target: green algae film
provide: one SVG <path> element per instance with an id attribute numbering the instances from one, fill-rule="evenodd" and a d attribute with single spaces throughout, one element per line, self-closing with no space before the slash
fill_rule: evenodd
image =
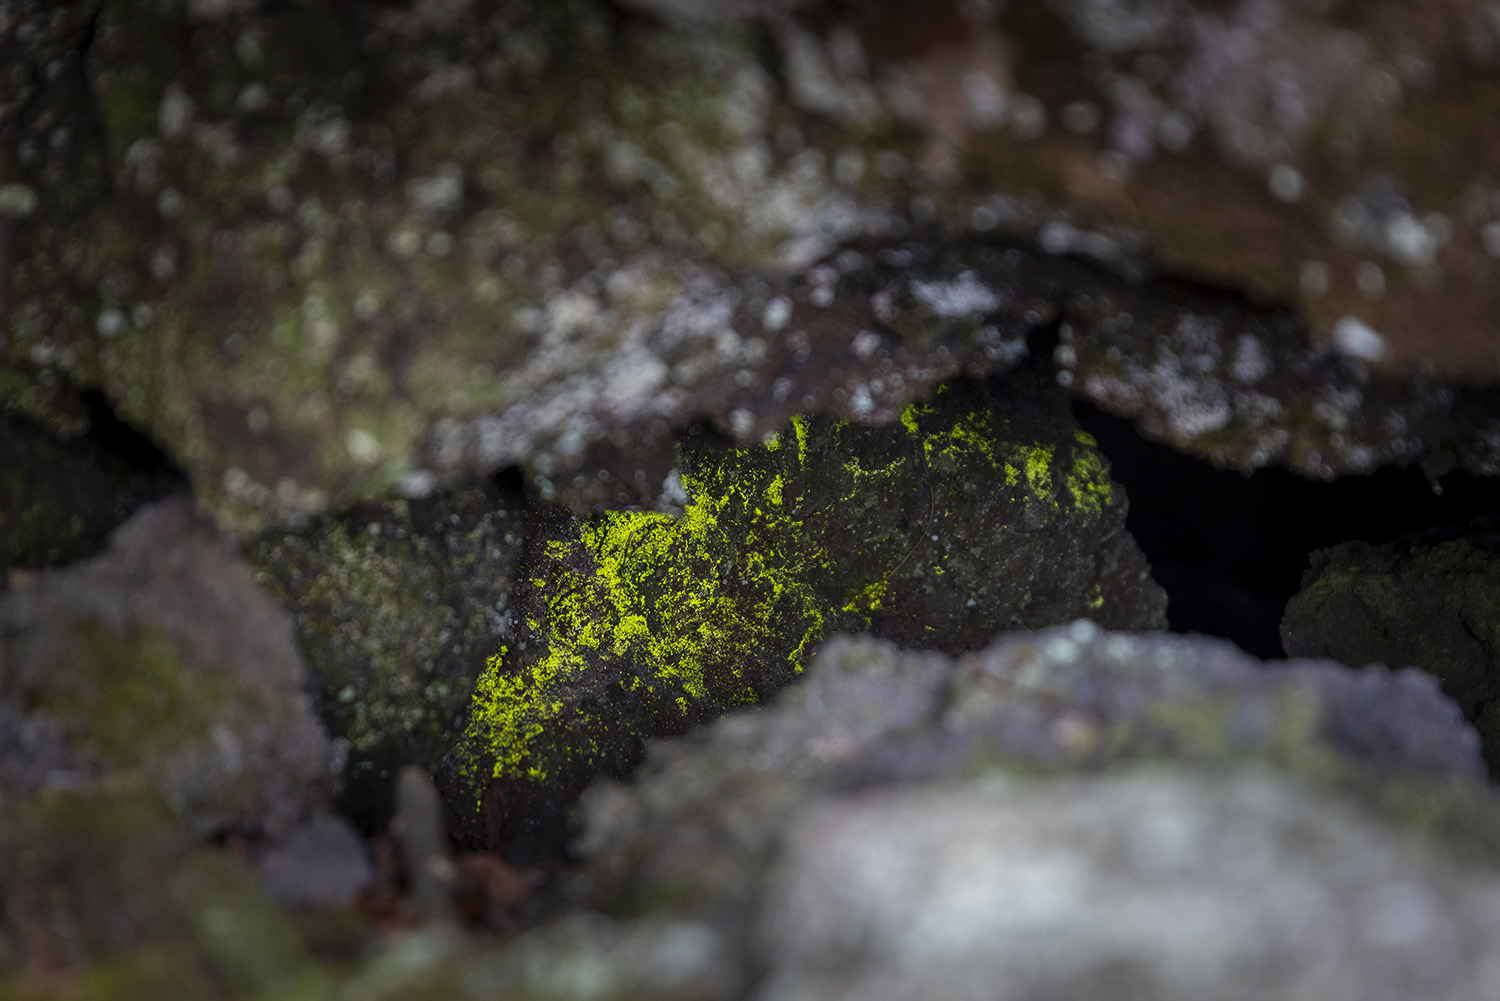
<path id="1" fill-rule="evenodd" d="M 470 770 L 508 781 L 566 785 L 606 770 L 647 736 L 676 733 L 736 706 L 758 702 L 799 673 L 821 639 L 837 631 L 871 631 L 908 644 L 973 648 L 1005 628 L 1028 627 L 1085 615 L 1102 619 L 1106 592 L 1095 579 L 1095 542 L 1117 531 L 1125 510 L 1093 441 L 1070 425 L 1010 415 L 966 390 L 908 409 L 889 427 L 871 427 L 819 416 L 801 417 L 766 443 L 733 448 L 702 434 L 686 436 L 679 449 L 680 474 L 689 499 L 682 515 L 612 511 L 584 521 L 572 519 L 536 550 L 522 585 L 520 637 L 492 656 L 476 688 L 467 737 Z M 1034 587 L 1032 578 L 1062 566 L 1062 585 Z M 1070 590 L 1060 604 L 1046 597 L 1050 590 Z"/>

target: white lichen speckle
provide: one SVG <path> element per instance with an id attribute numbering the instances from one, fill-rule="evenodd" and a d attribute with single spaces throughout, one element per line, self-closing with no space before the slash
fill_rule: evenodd
<path id="1" fill-rule="evenodd" d="M 1267 182 L 1269 189 L 1274 196 L 1283 202 L 1294 203 L 1301 199 L 1305 189 L 1305 184 L 1302 174 L 1294 167 L 1284 162 L 1273 165 L 1268 174 Z"/>
<path id="2" fill-rule="evenodd" d="M 1005 301 L 1000 294 L 981 282 L 973 272 L 965 271 L 952 281 L 912 281 L 909 287 L 913 296 L 936 315 L 943 318 L 975 317 L 997 310 Z"/>
<path id="3" fill-rule="evenodd" d="M 1384 337 L 1368 325 L 1359 319 L 1350 315 L 1343 315 L 1335 324 L 1332 331 L 1332 341 L 1338 351 L 1349 357 L 1372 363 L 1381 361 L 1388 353 L 1388 346 Z"/>

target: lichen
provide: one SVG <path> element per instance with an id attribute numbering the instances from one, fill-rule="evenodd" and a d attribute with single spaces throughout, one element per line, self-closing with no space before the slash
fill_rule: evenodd
<path id="1" fill-rule="evenodd" d="M 1043 427 L 965 386 L 906 409 L 889 427 L 871 427 L 823 416 L 804 416 L 764 443 L 733 448 L 702 433 L 684 438 L 678 458 L 688 501 L 682 513 L 614 512 L 566 523 L 535 551 L 519 602 L 524 611 L 519 635 L 491 658 L 476 690 L 468 733 L 469 766 L 503 780 L 570 785 L 578 776 L 617 766 L 646 735 L 678 732 L 735 706 L 757 702 L 798 674 L 821 640 L 835 631 L 871 631 L 909 643 L 958 649 L 979 645 L 1000 629 L 1085 616 L 1108 619 L 1104 574 L 1099 545 L 1118 533 L 1124 499 L 1089 437 L 1073 428 Z M 1131 611 L 1137 626 L 1151 625 L 1161 609 Z"/>

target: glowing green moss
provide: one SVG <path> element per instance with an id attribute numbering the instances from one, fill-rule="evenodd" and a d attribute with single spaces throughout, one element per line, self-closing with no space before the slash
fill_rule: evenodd
<path id="1" fill-rule="evenodd" d="M 919 640 L 933 631 L 929 605 L 972 607 L 968 591 L 994 569 L 1009 526 L 1023 519 L 1042 525 L 1060 516 L 1097 520 L 1111 500 L 1108 476 L 1090 441 L 1003 440 L 1007 424 L 990 409 L 952 395 L 933 405 L 908 407 L 894 426 L 874 428 L 818 417 L 794 417 L 795 451 L 780 434 L 759 445 L 731 448 L 692 438 L 681 449 L 678 468 L 690 501 L 678 518 L 654 512 L 611 512 L 575 524 L 575 533 L 549 540 L 528 576 L 535 593 L 526 620 L 530 636 L 493 656 L 476 690 L 469 734 L 496 776 L 548 781 L 556 772 L 594 771 L 622 734 L 677 732 L 735 705 L 756 701 L 799 672 L 817 644 L 834 630 L 866 630 L 876 623 Z M 941 541 L 951 531 L 964 538 L 964 517 L 974 518 L 979 557 Z M 1096 590 L 1076 597 L 1077 615 L 1099 607 Z M 1012 612 L 984 610 L 1001 625 Z"/>

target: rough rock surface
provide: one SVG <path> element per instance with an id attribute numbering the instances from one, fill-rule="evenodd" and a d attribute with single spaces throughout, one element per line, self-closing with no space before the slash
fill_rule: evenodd
<path id="1" fill-rule="evenodd" d="M 72 568 L 43 571 L 29 585 L 0 597 L 0 700 L 8 713 L 24 713 L 26 728 L 57 736 L 82 766 L 76 774 L 32 765 L 27 755 L 5 757 L 6 787 L 24 793 L 104 779 L 111 774 L 136 774 L 200 834 L 238 831 L 284 832 L 326 796 L 330 781 L 330 748 L 302 690 L 303 672 L 286 615 L 257 589 L 249 568 L 232 556 L 216 530 L 196 517 L 187 503 L 173 499 L 145 508 L 117 531 L 106 553 Z"/>
<path id="2" fill-rule="evenodd" d="M 518 627 L 480 680 L 457 770 L 482 789 L 493 775 L 512 831 L 523 830 L 597 774 L 618 774 L 637 760 L 643 738 L 684 731 L 733 707 L 760 701 L 796 676 L 820 640 L 837 630 L 867 630 L 909 646 L 956 651 L 977 648 L 1005 629 L 1042 627 L 1084 616 L 1118 629 L 1162 628 L 1166 597 L 1150 578 L 1144 558 L 1124 530 L 1125 498 L 1092 440 L 1075 426 L 1066 401 L 1045 370 L 1030 366 L 989 384 L 956 384 L 882 428 L 825 417 L 800 418 L 768 443 L 737 448 L 705 435 L 689 436 L 681 446 L 682 513 L 614 512 L 583 521 L 559 511 L 558 524 L 530 541 L 515 601 Z"/>
<path id="3" fill-rule="evenodd" d="M 1476 738 L 1426 675 L 1301 661 L 1270 670 L 1218 640 L 1106 633 L 1084 621 L 1066 628 L 1006 638 L 984 651 L 951 660 L 866 640 L 832 641 L 798 684 L 761 711 L 735 714 L 684 740 L 655 744 L 634 784 L 598 786 L 586 795 L 581 896 L 612 913 L 690 916 L 731 944 L 753 942 L 740 956 L 763 977 L 754 997 L 968 997 L 978 985 L 1000 997 L 1082 997 L 1134 991 L 1141 996 L 1229 998 L 1323 996 L 1482 997 L 1493 976 L 1498 805 L 1482 786 Z M 1457 862 L 1444 841 L 1479 845 L 1484 863 Z"/>
<path id="4" fill-rule="evenodd" d="M 181 490 L 185 485 L 167 470 L 128 461 L 94 438 L 60 438 L 50 430 L 17 415 L 0 412 L 0 570 L 57 565 L 101 549 L 109 533 L 144 503 Z"/>
<path id="5" fill-rule="evenodd" d="M 433 773 L 462 729 L 475 681 L 506 627 L 523 535 L 524 503 L 517 491 L 489 483 L 439 493 L 427 498 L 361 505 L 336 517 L 324 517 L 297 531 L 272 531 L 245 542 L 244 553 L 262 585 L 291 612 L 313 690 L 315 708 L 329 732 L 347 745 L 339 799 L 341 809 L 369 831 L 390 817 L 395 774 L 401 765 L 415 763 Z"/>
<path id="6" fill-rule="evenodd" d="M 0 24 L 0 51 L 15 98 L 0 108 L 0 401 L 74 423 L 69 386 L 96 387 L 169 448 L 222 519 L 239 529 L 398 488 L 417 494 L 454 475 L 523 462 L 542 487 L 579 503 L 637 503 L 658 484 L 672 426 L 707 415 L 743 439 L 808 408 L 877 421 L 967 365 L 993 365 L 982 316 L 952 333 L 904 344 L 869 301 L 838 304 L 826 293 L 849 241 L 952 240 L 978 231 L 1133 272 L 1157 266 L 1295 306 L 1311 325 L 1285 357 L 1313 370 L 1307 395 L 1289 400 L 1204 377 L 1183 354 L 1132 343 L 1094 375 L 1128 381 L 1153 404 L 1206 392 L 1212 399 L 1166 419 L 1177 441 L 1186 426 L 1253 436 L 1220 460 L 1241 466 L 1282 459 L 1314 473 L 1417 458 L 1433 443 L 1411 425 L 1440 387 L 1390 401 L 1366 389 L 1362 366 L 1489 384 L 1500 370 L 1493 328 L 1499 213 L 1495 18 L 1484 3 L 1366 4 L 1355 19 L 1274 0 L 1222 4 L 1083 2 L 1032 4 L 650 4 L 652 18 L 603 2 L 308 6 L 269 15 L 255 3 L 21 5 Z M 1500 428 L 1482 409 L 1448 460 L 1495 470 Z M 1111 405 L 1138 412 L 1081 373 L 1075 385 Z M 1223 360 L 1242 352 L 1236 328 L 1216 344 Z M 1193 446 L 1211 455 L 1226 448 L 1211 435 Z M 599 454 L 624 443 L 640 453 L 625 459 Z"/>
<path id="7" fill-rule="evenodd" d="M 1284 647 L 1290 656 L 1329 657 L 1353 666 L 1374 663 L 1417 667 L 1434 675 L 1481 734 L 1492 770 L 1500 765 L 1500 605 L 1500 521 L 1489 517 L 1469 526 L 1417 534 L 1381 547 L 1354 541 L 1314 553 L 1301 590 L 1288 604 L 1281 628 Z"/>
<path id="8" fill-rule="evenodd" d="M 544 999 L 1060 998 L 1133 997 L 1225 1001 L 1361 996 L 1383 1001 L 1487 997 L 1497 987 L 1500 872 L 1500 804 L 1481 782 L 1475 737 L 1427 675 L 1298 660 L 1272 670 L 1217 640 L 1109 633 L 1084 623 L 1009 637 L 984 651 L 952 659 L 862 638 L 832 640 L 800 679 L 765 707 L 735 713 L 682 740 L 657 742 L 633 785 L 604 784 L 589 792 L 570 912 L 493 946 L 435 928 L 397 941 L 340 985 L 344 995 L 383 999 L 521 997 Z"/>
<path id="9" fill-rule="evenodd" d="M 0 864 L 0 970 L 48 974 L 100 964 L 89 974 L 109 996 L 131 996 L 131 981 L 116 982 L 109 963 L 138 950 L 134 990 L 152 993 L 146 984 L 217 977 L 248 992 L 275 986 L 305 958 L 299 938 L 264 896 L 247 864 L 202 847 L 204 837 L 277 840 L 326 802 L 331 783 L 330 747 L 309 706 L 288 618 L 255 586 L 250 569 L 231 555 L 222 537 L 182 500 L 149 505 L 116 531 L 105 554 L 67 568 L 41 571 L 0 598 Z"/>
<path id="10" fill-rule="evenodd" d="M 1399 838 L 1364 811 L 1267 773 L 1208 774 L 1151 769 L 1044 783 L 975 780 L 859 797 L 811 807 L 790 825 L 758 917 L 757 956 L 771 971 L 753 995 L 758 1001 L 805 1001 L 990 998 L 996 999 L 1138 997 L 1162 1001 L 1256 1001 L 1275 998 L 1481 998 L 1500 990 L 1495 933 L 1500 927 L 1500 872 L 1477 874 L 1434 849 Z"/>

